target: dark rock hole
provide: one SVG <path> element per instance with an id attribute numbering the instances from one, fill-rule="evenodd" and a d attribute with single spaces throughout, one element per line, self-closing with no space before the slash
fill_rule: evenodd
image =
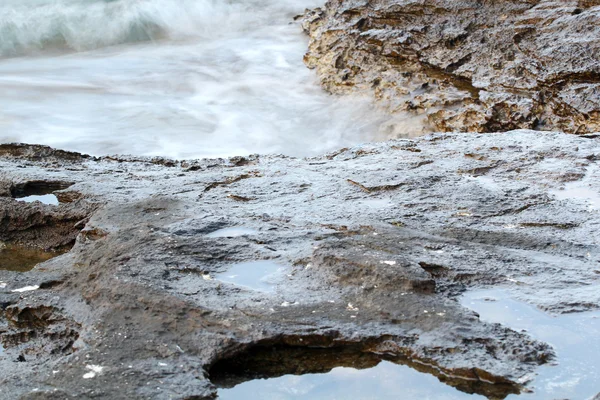
<path id="1" fill-rule="evenodd" d="M 53 208 L 19 205 L 10 202 L 2 204 L 1 210 L 5 217 L 0 222 L 0 270 L 23 272 L 29 271 L 39 264 L 70 251 L 75 243 L 75 239 L 87 221 L 92 211 L 89 207 L 64 206 Z M 46 204 L 72 203 L 80 197 L 79 193 L 73 192 L 64 192 L 74 183 L 63 181 L 40 181 L 13 184 L 10 188 L 11 197 L 28 203 L 37 201 Z"/>
<path id="2" fill-rule="evenodd" d="M 407 366 L 419 372 L 433 375 L 442 383 L 468 394 L 480 394 L 492 399 L 503 399 L 510 394 L 517 394 L 521 391 L 517 385 L 506 383 L 489 383 L 482 381 L 470 379 L 464 379 L 451 374 L 441 373 L 439 368 L 403 356 L 380 354 L 364 351 L 364 345 L 358 343 L 332 347 L 307 347 L 283 344 L 267 345 L 256 345 L 233 355 L 217 361 L 209 368 L 209 376 L 212 383 L 222 390 L 229 389 L 246 382 L 254 380 L 276 378 L 288 375 L 325 374 L 338 367 L 352 368 L 358 370 L 370 369 L 376 367 L 382 362 L 386 361 L 394 364 Z"/>
<path id="3" fill-rule="evenodd" d="M 51 194 L 57 191 L 64 190 L 73 185 L 73 182 L 55 181 L 30 181 L 25 183 L 14 185 L 11 189 L 11 197 L 16 198 L 22 198 L 32 196 L 39 196 Z"/>

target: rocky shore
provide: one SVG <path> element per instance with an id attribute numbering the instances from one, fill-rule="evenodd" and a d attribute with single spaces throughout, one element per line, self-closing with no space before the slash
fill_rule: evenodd
<path id="1" fill-rule="evenodd" d="M 411 0 L 365 0 L 361 1 L 331 0 L 322 8 L 308 12 L 302 19 L 304 28 L 311 38 L 310 47 L 305 57 L 306 65 L 316 70 L 324 88 L 333 93 L 361 92 L 370 93 L 393 112 L 405 114 L 414 127 L 411 133 L 438 131 L 491 132 L 515 129 L 558 130 L 570 133 L 587 133 L 600 131 L 600 26 L 600 2 L 596 0 L 510 0 L 506 1 L 442 0 L 421 1 Z"/>
<path id="2" fill-rule="evenodd" d="M 0 144 L 0 252 L 11 256 L 0 268 L 0 399 L 208 399 L 217 396 L 217 389 L 253 379 L 295 373 L 325 372 L 342 365 L 365 369 L 386 361 L 407 365 L 461 391 L 498 399 L 525 392 L 540 366 L 557 361 L 556 349 L 523 331 L 486 321 L 460 303 L 461 294 L 478 288 L 501 288 L 517 299 L 555 315 L 600 310 L 600 134 L 600 39 L 599 0 L 513 0 L 509 1 L 443 0 L 334 0 L 299 17 L 311 43 L 304 62 L 315 69 L 324 88 L 333 94 L 367 93 L 392 112 L 406 115 L 407 134 L 437 133 L 348 148 L 318 157 L 301 159 L 275 155 L 256 155 L 226 159 L 178 160 L 126 156 L 94 157 L 38 145 Z M 22 202 L 31 196 L 50 196 L 56 203 Z"/>
<path id="3" fill-rule="evenodd" d="M 0 145 L 0 242 L 59 251 L 75 239 L 73 249 L 24 273 L 0 270 L 0 340 L 5 351 L 0 356 L 0 397 L 29 399 L 100 398 L 202 399 L 216 396 L 215 381 L 240 382 L 254 376 L 222 376 L 250 364 L 258 376 L 276 376 L 296 371 L 300 362 L 305 372 L 322 372 L 339 365 L 370 366 L 384 359 L 411 366 L 465 392 L 483 394 L 494 400 L 522 391 L 537 367 L 555 358 L 551 346 L 503 326 L 482 322 L 476 313 L 460 306 L 456 296 L 473 288 L 503 286 L 519 298 L 552 313 L 568 313 L 600 308 L 600 255 L 597 231 L 600 221 L 597 198 L 585 197 L 586 189 L 600 187 L 598 137 L 522 130 L 495 134 L 441 134 L 360 146 L 311 159 L 265 156 L 189 161 L 119 157 L 96 158 L 30 145 Z M 242 262 L 276 263 L 282 269 L 271 279 L 271 291 L 228 283 L 222 274 Z M 59 206 L 17 201 L 25 193 L 55 193 Z M 285 356 L 276 363 L 267 363 L 274 347 Z M 307 362 L 305 351 L 321 354 Z M 222 230 L 233 227 L 245 230 L 240 234 Z"/>

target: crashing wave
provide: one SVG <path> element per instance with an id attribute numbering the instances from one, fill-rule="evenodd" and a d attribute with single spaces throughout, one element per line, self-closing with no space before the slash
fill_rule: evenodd
<path id="1" fill-rule="evenodd" d="M 0 57 L 24 55 L 50 49 L 65 49 L 73 51 L 84 51 L 126 43 L 164 39 L 176 39 L 192 36 L 215 35 L 233 30 L 246 29 L 249 25 L 249 9 L 253 7 L 253 1 L 201 0 L 3 0 L 0 6 Z"/>

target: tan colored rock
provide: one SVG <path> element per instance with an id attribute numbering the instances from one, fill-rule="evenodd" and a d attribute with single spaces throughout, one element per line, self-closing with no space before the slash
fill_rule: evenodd
<path id="1" fill-rule="evenodd" d="M 584 133 L 600 131 L 600 9 L 598 0 L 562 1 L 538 0 L 485 1 L 467 0 L 384 0 L 362 1 L 330 0 L 324 8 L 306 12 L 302 25 L 311 38 L 305 61 L 308 67 L 316 69 L 324 88 L 332 93 L 370 92 L 392 111 L 421 117 L 414 131 L 462 131 L 485 132 L 524 128 Z"/>

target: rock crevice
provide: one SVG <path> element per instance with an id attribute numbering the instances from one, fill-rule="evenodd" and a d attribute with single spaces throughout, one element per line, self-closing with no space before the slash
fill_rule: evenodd
<path id="1" fill-rule="evenodd" d="M 302 19 L 304 28 L 310 37 L 310 46 L 304 60 L 308 67 L 316 69 L 323 87 L 332 93 L 369 92 L 393 112 L 405 114 L 414 124 L 413 132 L 434 131 L 491 132 L 518 129 L 558 130 L 581 134 L 600 131 L 600 23 L 600 8 L 596 1 L 511 0 L 507 1 L 445 0 L 420 1 L 408 0 L 393 1 L 387 0 L 361 1 L 331 0 L 322 8 L 307 12 Z"/>

